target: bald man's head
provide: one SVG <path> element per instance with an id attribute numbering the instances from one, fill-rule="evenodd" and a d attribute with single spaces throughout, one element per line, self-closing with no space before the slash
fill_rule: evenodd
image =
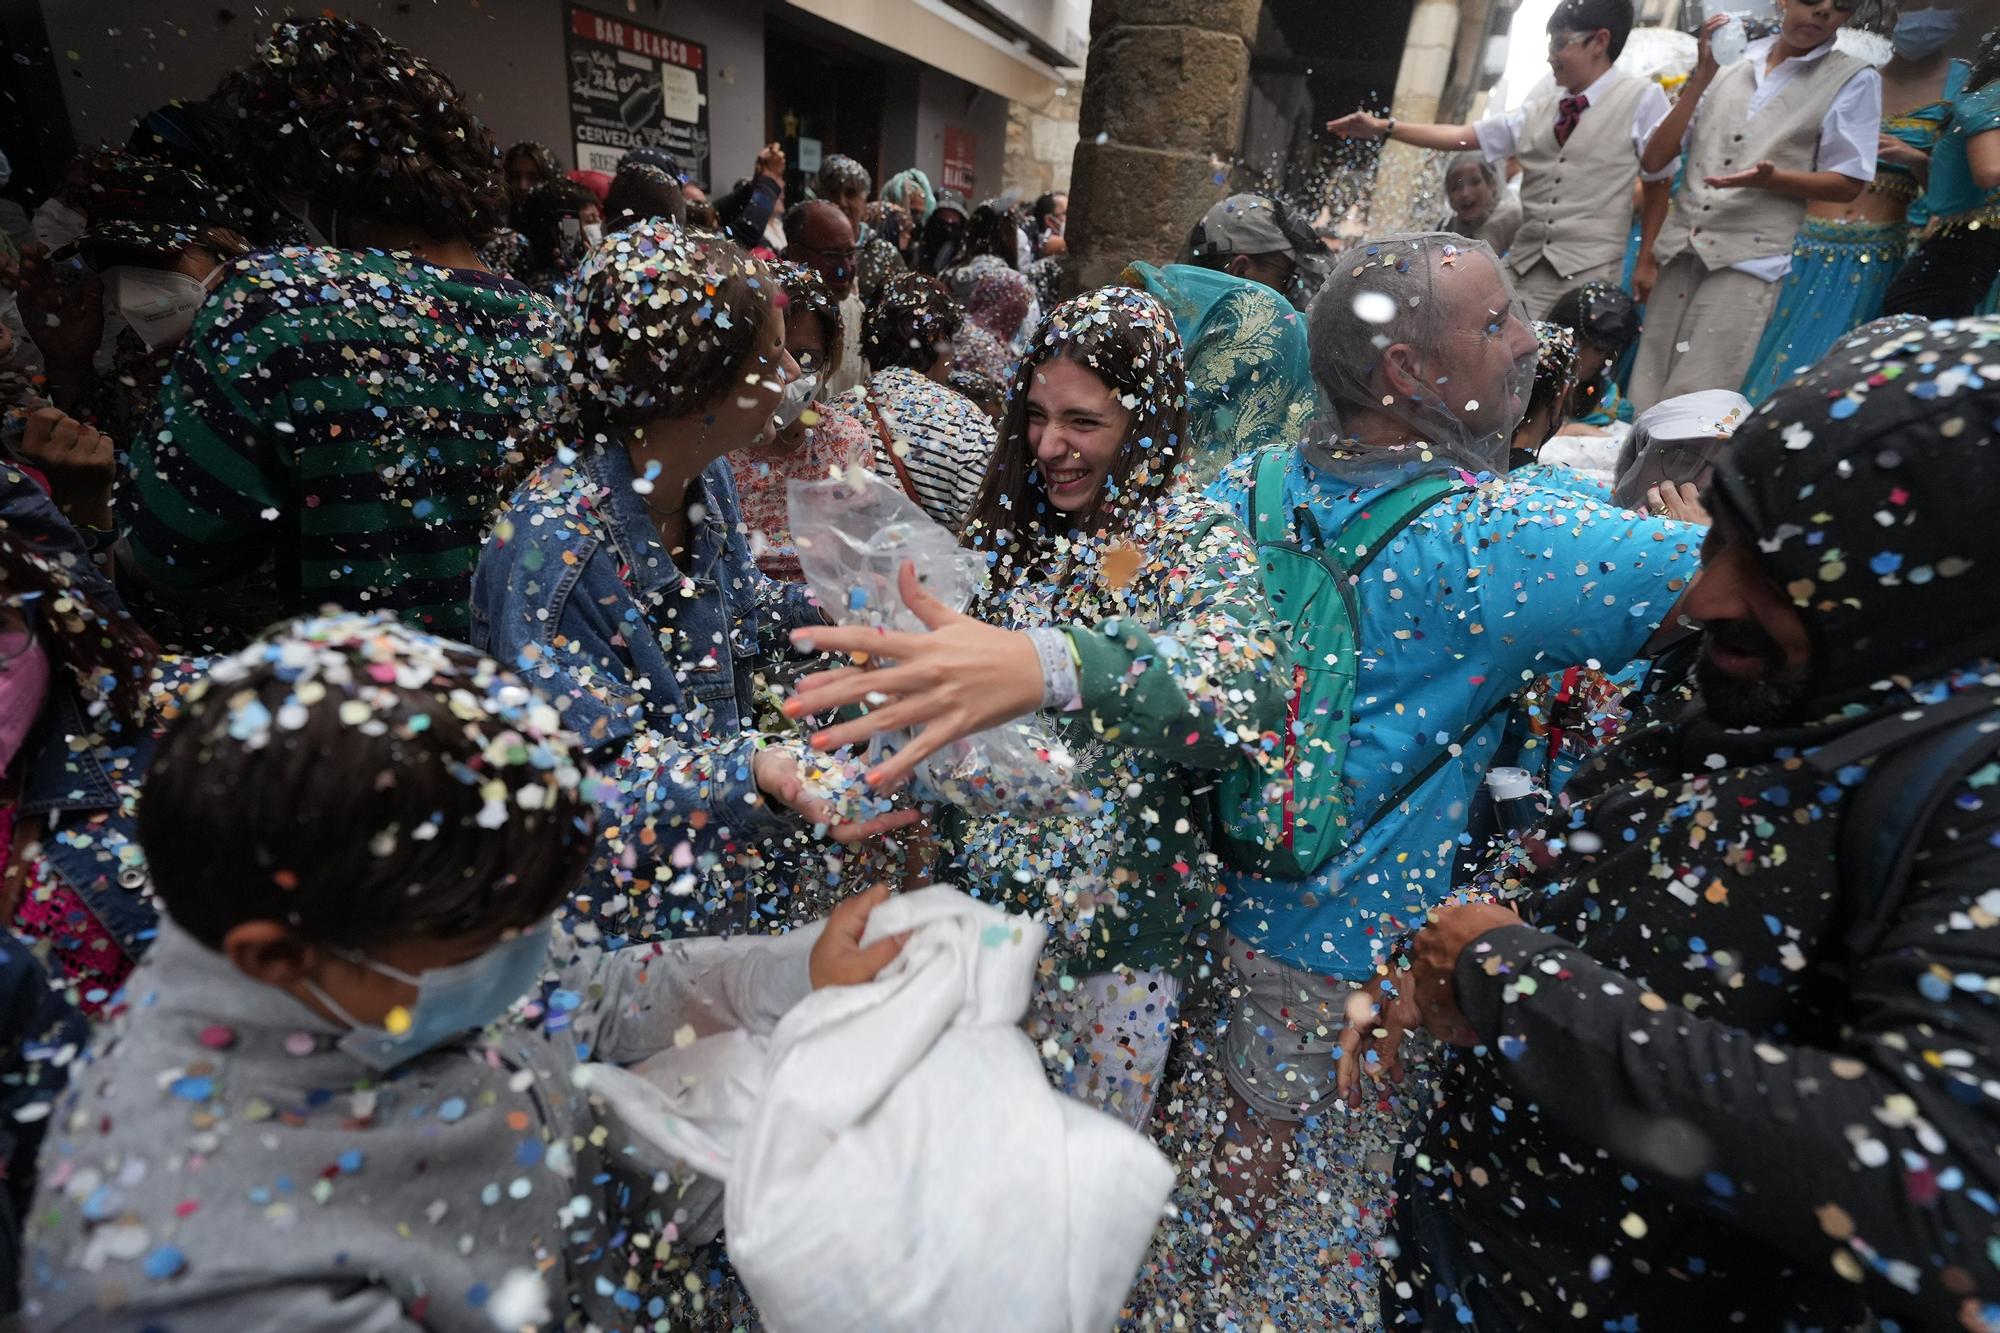
<path id="1" fill-rule="evenodd" d="M 856 232 L 850 220 L 840 208 L 823 200 L 812 200 L 799 206 L 787 223 L 788 246 L 785 258 L 809 266 L 820 274 L 836 300 L 844 300 L 852 291 L 857 261 Z"/>

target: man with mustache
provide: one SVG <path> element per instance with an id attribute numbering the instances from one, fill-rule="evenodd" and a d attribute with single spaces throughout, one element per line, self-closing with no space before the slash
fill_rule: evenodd
<path id="1" fill-rule="evenodd" d="M 1342 1074 L 1351 1085 L 1410 1021 L 1461 1047 L 1399 1178 L 1396 1254 L 1383 1278 L 1386 1325 L 1460 1330 L 2000 1328 L 2000 1124 L 2000 801 L 2000 625 L 1983 572 L 2000 560 L 1988 499 L 2000 483 L 2000 319 L 1851 340 L 1741 427 L 1708 495 L 1716 519 L 1682 613 L 1704 625 L 1692 707 L 1610 745 L 1579 773 L 1525 855 L 1494 869 L 1468 901 L 1439 909 L 1409 945 L 1372 1041 L 1350 1040 Z"/>

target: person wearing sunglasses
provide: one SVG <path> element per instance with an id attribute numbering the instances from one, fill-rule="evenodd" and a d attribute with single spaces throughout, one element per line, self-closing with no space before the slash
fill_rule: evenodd
<path id="1" fill-rule="evenodd" d="M 854 226 L 845 211 L 831 201 L 815 199 L 796 204 L 785 216 L 785 232 L 790 242 L 783 257 L 817 272 L 838 304 L 843 327 L 860 329 L 865 311 L 855 283 L 861 251 Z M 863 384 L 868 372 L 856 346 L 845 347 L 829 367 L 824 383 L 826 396 L 831 397 Z"/>
<path id="2" fill-rule="evenodd" d="M 1389 140 L 1443 152 L 1479 151 L 1490 164 L 1517 158 L 1522 165 L 1521 207 L 1525 216 L 1505 256 L 1513 287 L 1530 318 L 1542 318 L 1562 293 L 1589 281 L 1620 283 L 1630 238 L 1632 193 L 1643 182 L 1641 260 L 1632 280 L 1642 300 L 1653 275 L 1645 257 L 1666 216 L 1677 160 L 1641 165 L 1647 142 L 1669 111 L 1665 94 L 1650 80 L 1630 78 L 1614 67 L 1635 22 L 1631 0 L 1561 0 L 1548 20 L 1548 63 L 1557 88 L 1513 111 L 1468 125 L 1413 124 L 1358 111 L 1329 123 L 1327 130 L 1343 138 Z"/>

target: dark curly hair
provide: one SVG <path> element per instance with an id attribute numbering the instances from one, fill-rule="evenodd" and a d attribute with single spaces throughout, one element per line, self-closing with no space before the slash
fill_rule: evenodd
<path id="1" fill-rule="evenodd" d="M 595 810 L 582 784 L 577 740 L 552 729 L 559 720 L 514 678 L 471 648 L 389 624 L 374 630 L 359 616 L 281 625 L 253 646 L 263 660 L 227 659 L 208 684 L 196 687 L 160 742 L 138 802 L 138 837 L 161 902 L 177 924 L 214 949 L 243 921 L 279 920 L 313 944 L 363 950 L 400 938 L 448 939 L 533 925 L 553 912 L 584 875 L 594 843 Z M 501 820 L 490 820 L 487 784 L 537 790 L 534 805 L 509 793 Z M 370 725 L 351 726 L 341 714 L 356 699 L 369 705 Z M 289 726 L 255 724 L 289 709 L 300 716 Z"/>
<path id="2" fill-rule="evenodd" d="M 775 261 L 768 266 L 784 297 L 784 307 L 788 321 L 800 315 L 811 315 L 817 317 L 826 333 L 827 346 L 825 358 L 828 366 L 837 365 L 841 358 L 844 336 L 839 304 L 835 301 L 820 274 L 812 268 L 791 261 Z"/>
<path id="3" fill-rule="evenodd" d="M 225 80 L 223 92 L 235 101 L 238 117 L 237 153 L 249 176 L 280 196 L 302 196 L 333 211 L 380 221 L 412 224 L 432 237 L 484 246 L 504 224 L 509 202 L 494 141 L 449 78 L 426 61 L 361 22 L 332 18 L 279 21 L 258 48 L 254 59 Z"/>
<path id="4" fill-rule="evenodd" d="M 698 413 L 740 379 L 758 346 L 776 299 L 769 270 L 730 240 L 649 219 L 613 235 L 588 255 L 572 277 L 566 341 L 576 361 L 571 391 L 576 416 L 586 433 L 592 436 Z"/>
<path id="5" fill-rule="evenodd" d="M 863 328 L 862 355 L 872 373 L 898 366 L 926 374 L 937 360 L 940 346 L 952 342 L 965 322 L 965 311 L 938 280 L 922 273 L 898 272 L 885 283 L 873 308 L 868 311 Z"/>

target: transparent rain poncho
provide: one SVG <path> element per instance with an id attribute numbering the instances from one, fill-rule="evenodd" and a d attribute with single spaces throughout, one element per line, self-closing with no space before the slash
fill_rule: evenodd
<path id="1" fill-rule="evenodd" d="M 1525 411 L 1537 360 L 1537 342 L 1501 264 L 1485 244 L 1441 231 L 1365 240 L 1335 258 L 1331 273 L 1310 306 L 1308 325 L 1313 372 L 1331 410 L 1317 421 L 1306 439 L 1317 460 L 1336 473 L 1361 480 L 1451 469 L 1477 474 L 1504 472 L 1511 436 Z M 1390 377 L 1392 359 L 1405 380 L 1401 393 Z"/>
<path id="2" fill-rule="evenodd" d="M 830 617 L 838 623 L 920 634 L 928 630 L 903 600 L 898 581 L 903 563 L 912 562 L 929 592 L 947 606 L 963 612 L 987 578 L 984 558 L 965 547 L 898 489 L 858 466 L 824 480 L 791 481 L 787 488 L 791 528 L 805 579 Z M 921 800 L 949 803 L 974 814 L 1051 815 L 1073 810 L 1081 794 L 1076 787 L 1078 767 L 1069 749 L 1029 715 L 945 745 L 917 766 L 912 792 Z M 870 764 L 906 744 L 910 732 L 879 735 L 870 744 Z"/>

